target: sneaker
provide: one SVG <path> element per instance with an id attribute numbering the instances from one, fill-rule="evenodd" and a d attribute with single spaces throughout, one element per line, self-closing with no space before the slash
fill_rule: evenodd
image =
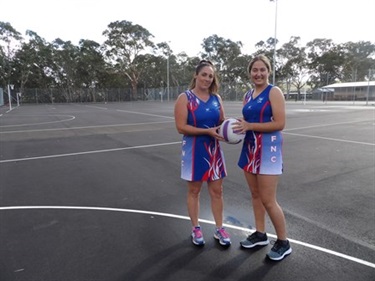
<path id="1" fill-rule="evenodd" d="M 192 239 L 192 243 L 196 245 L 201 246 L 205 244 L 205 243 L 202 232 L 200 226 L 195 226 L 197 227 L 193 227 L 192 233 L 191 235 Z"/>
<path id="2" fill-rule="evenodd" d="M 278 261 L 283 259 L 286 255 L 288 255 L 292 252 L 292 248 L 291 248 L 288 240 L 284 241 L 282 240 L 276 240 L 272 248 L 268 254 L 267 255 L 268 258 L 272 260 Z"/>
<path id="3" fill-rule="evenodd" d="M 226 231 L 224 227 L 220 227 L 222 228 L 216 228 L 214 235 L 214 238 L 220 241 L 219 242 L 219 243 L 224 246 L 228 246 L 232 243 L 231 242 L 229 235 Z"/>
<path id="4" fill-rule="evenodd" d="M 269 241 L 266 233 L 263 233 L 256 231 L 250 235 L 244 240 L 240 242 L 240 245 L 245 248 L 252 248 L 256 246 L 264 246 L 269 244 Z"/>

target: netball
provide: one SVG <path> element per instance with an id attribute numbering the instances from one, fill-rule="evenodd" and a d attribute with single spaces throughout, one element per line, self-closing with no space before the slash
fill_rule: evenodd
<path id="1" fill-rule="evenodd" d="M 232 129 L 233 123 L 237 122 L 237 119 L 233 118 L 229 118 L 225 120 L 224 120 L 219 129 L 219 134 L 224 138 L 225 142 L 229 143 L 230 144 L 237 144 L 241 142 L 244 139 L 245 135 L 245 134 L 238 133 L 236 132 Z"/>

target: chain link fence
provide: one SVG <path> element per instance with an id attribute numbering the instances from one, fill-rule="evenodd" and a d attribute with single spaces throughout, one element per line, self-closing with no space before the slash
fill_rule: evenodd
<path id="1" fill-rule="evenodd" d="M 73 89 L 58 89 L 48 88 L 44 89 L 40 88 L 34 89 L 25 89 L 21 92 L 18 88 L 11 91 L 11 95 L 12 103 L 17 102 L 27 104 L 32 104 L 65 103 L 86 103 L 115 102 L 138 101 L 175 101 L 178 95 L 188 89 L 188 85 L 180 85 L 182 86 L 153 88 L 138 88 L 135 95 L 133 94 L 133 90 L 129 88 L 115 89 L 99 89 L 95 88 Z M 220 87 L 220 94 L 223 100 L 241 100 L 246 89 L 242 89 L 238 86 L 234 84 L 222 84 Z M 4 94 L 4 102 L 8 104 L 8 96 Z"/>
<path id="2" fill-rule="evenodd" d="M 71 103 L 92 103 L 115 102 L 140 101 L 173 101 L 177 99 L 178 95 L 188 89 L 188 85 L 181 85 L 181 86 L 153 88 L 138 88 L 135 95 L 131 88 L 103 89 L 92 88 L 72 89 L 56 89 L 52 88 L 44 89 L 40 88 L 36 89 L 25 89 L 21 92 L 18 88 L 13 89 L 8 96 L 8 89 L 0 89 L 0 104 L 8 104 L 9 96 L 12 100 L 12 104 L 18 104 L 22 103 L 26 104 Z M 294 92 L 285 94 L 286 100 L 320 100 L 324 101 L 331 100 L 341 100 L 345 101 L 358 100 L 375 100 L 374 92 L 375 86 L 349 89 L 344 92 L 337 90 L 337 94 L 331 89 L 318 89 L 313 91 Z M 250 86 L 233 83 L 221 83 L 219 91 L 220 95 L 224 101 L 242 101 L 244 93 L 249 90 Z"/>

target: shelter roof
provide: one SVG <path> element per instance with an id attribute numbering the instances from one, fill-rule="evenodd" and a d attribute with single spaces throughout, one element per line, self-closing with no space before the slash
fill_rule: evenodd
<path id="1" fill-rule="evenodd" d="M 350 87 L 348 88 L 355 87 L 360 87 L 371 86 L 375 86 L 375 81 L 361 81 L 359 82 L 353 82 L 337 83 L 324 86 L 321 88 L 339 88 Z"/>

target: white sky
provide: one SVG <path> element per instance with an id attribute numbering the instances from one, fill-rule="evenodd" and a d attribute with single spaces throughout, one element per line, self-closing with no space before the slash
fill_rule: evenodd
<path id="1" fill-rule="evenodd" d="M 26 30 L 32 30 L 40 36 L 50 42 L 57 38 L 71 42 L 77 46 L 80 39 L 89 39 L 100 43 L 104 42 L 103 32 L 111 22 L 126 20 L 144 27 L 154 36 L 153 40 L 156 44 L 164 41 L 169 43 L 174 53 L 186 52 L 190 56 L 195 56 L 202 50 L 201 46 L 203 39 L 215 34 L 221 37 L 235 41 L 240 41 L 244 44 L 243 53 L 250 54 L 255 51 L 254 45 L 261 40 L 265 41 L 270 37 L 274 37 L 275 31 L 275 11 L 276 3 L 269 0 L 216 0 L 212 1 L 198 0 L 82 0 L 0 0 L 0 21 L 8 22 L 25 37 Z M 375 44 L 375 0 L 277 0 L 277 25 L 276 36 L 279 41 L 278 47 L 289 41 L 291 36 L 300 36 L 302 45 L 316 38 L 332 39 L 334 43 L 369 41 Z"/>

